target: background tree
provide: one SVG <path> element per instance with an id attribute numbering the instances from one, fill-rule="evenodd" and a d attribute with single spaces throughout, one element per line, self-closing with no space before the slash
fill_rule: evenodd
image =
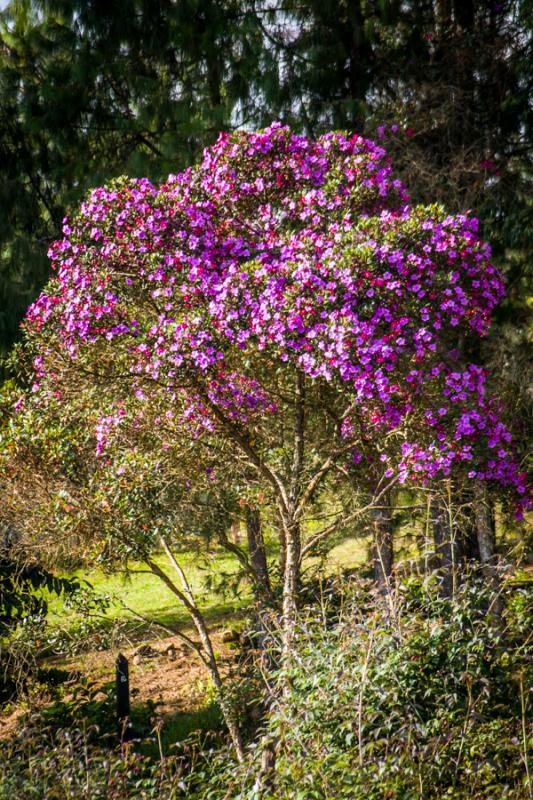
<path id="1" fill-rule="evenodd" d="M 12 2 L 0 16 L 0 284 L 0 338 L 4 349 L 13 341 L 25 310 L 48 276 L 46 253 L 49 244 L 60 234 L 62 218 L 89 188 L 123 173 L 161 178 L 191 163 L 216 134 L 248 119 L 261 43 L 252 20 L 239 2 L 188 1 L 180 3 L 133 0 L 110 4 L 98 2 L 58 2 Z"/>

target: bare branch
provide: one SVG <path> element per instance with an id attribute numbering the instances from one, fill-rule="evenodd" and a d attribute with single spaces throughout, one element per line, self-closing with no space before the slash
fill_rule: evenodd
<path id="1" fill-rule="evenodd" d="M 306 555 L 321 541 L 341 527 L 350 523 L 359 517 L 367 513 L 370 509 L 374 508 L 376 503 L 397 482 L 398 478 L 396 477 L 384 487 L 373 497 L 371 502 L 365 506 L 344 517 L 341 517 L 333 523 L 315 535 L 302 547 L 301 554 L 301 560 Z"/>

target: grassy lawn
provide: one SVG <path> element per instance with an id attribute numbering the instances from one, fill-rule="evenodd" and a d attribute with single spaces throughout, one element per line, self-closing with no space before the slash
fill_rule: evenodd
<path id="1" fill-rule="evenodd" d="M 188 613 L 160 579 L 147 571 L 143 565 L 133 563 L 129 574 L 107 574 L 101 570 L 78 570 L 71 576 L 90 583 L 95 592 L 109 596 L 112 601 L 105 615 L 110 625 L 117 620 L 135 619 L 128 608 L 156 622 L 171 626 L 186 625 L 190 622 Z M 234 616 L 247 607 L 251 599 L 250 588 L 243 582 L 236 588 L 234 577 L 238 571 L 237 560 L 230 554 L 219 550 L 211 553 L 208 559 L 190 552 L 180 554 L 179 561 L 186 573 L 200 608 L 212 626 Z M 335 573 L 340 569 L 360 566 L 365 562 L 369 543 L 361 538 L 347 540 L 336 546 L 329 555 L 327 565 L 328 572 Z M 81 612 L 67 608 L 62 598 L 50 597 L 49 625 L 63 628 L 76 627 L 82 617 Z M 180 585 L 166 556 L 161 553 L 153 560 Z M 210 585 L 209 579 L 215 576 L 216 586 Z"/>
<path id="2" fill-rule="evenodd" d="M 128 608 L 156 622 L 168 625 L 181 625 L 189 622 L 188 613 L 160 578 L 148 572 L 143 565 L 132 563 L 130 574 L 107 574 L 101 570 L 78 570 L 70 576 L 90 583 L 95 592 L 109 596 L 111 601 L 105 617 L 111 622 L 120 619 L 134 618 Z M 243 584 L 235 590 L 233 577 L 237 571 L 237 563 L 234 557 L 224 552 L 214 552 L 208 560 L 193 553 L 180 554 L 179 561 L 187 576 L 200 608 L 210 622 L 214 623 L 237 613 L 248 604 L 250 597 L 249 589 Z M 81 620 L 81 613 L 65 607 L 64 599 L 52 597 L 49 602 L 49 622 L 51 626 L 70 627 Z M 158 555 L 153 560 L 179 585 L 179 580 L 165 555 Z M 209 578 L 214 574 L 217 579 L 217 589 L 209 585 Z"/>
<path id="3" fill-rule="evenodd" d="M 334 573 L 343 569 L 349 569 L 363 566 L 367 562 L 368 554 L 369 542 L 368 538 L 350 538 L 337 545 L 329 552 L 326 566 L 328 573 Z"/>

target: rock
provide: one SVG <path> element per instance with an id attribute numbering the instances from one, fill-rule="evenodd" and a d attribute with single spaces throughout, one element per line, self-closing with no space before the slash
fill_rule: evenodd
<path id="1" fill-rule="evenodd" d="M 176 650 L 175 645 L 171 644 L 164 650 L 164 654 L 169 660 L 174 661 L 176 660 Z"/>
<path id="2" fill-rule="evenodd" d="M 150 658 L 158 656 L 158 651 L 153 648 L 149 644 L 145 644 L 140 646 L 134 651 L 133 655 L 133 659 L 138 658 Z"/>

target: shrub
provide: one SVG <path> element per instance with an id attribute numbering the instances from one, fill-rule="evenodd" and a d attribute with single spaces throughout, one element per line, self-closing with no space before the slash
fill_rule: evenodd
<path id="1" fill-rule="evenodd" d="M 10 557 L 6 553 L 6 548 L 0 547 L 0 703 L 28 687 L 28 683 L 37 675 L 37 658 L 41 644 L 46 633 L 46 618 L 48 611 L 48 598 L 53 595 L 67 599 L 81 590 L 81 585 L 77 581 L 55 575 L 41 565 Z"/>
<path id="2" fill-rule="evenodd" d="M 148 800 L 152 798 L 173 798 L 182 795 L 179 785 L 179 775 L 170 769 L 170 762 L 164 766 L 136 753 L 132 748 L 126 748 L 122 751 L 104 750 L 90 741 L 98 731 L 79 728 L 72 728 L 55 731 L 45 728 L 29 727 L 13 742 L 0 744 L 0 800 L 12 800 L 15 796 L 20 800 L 95 800 Z"/>
<path id="3" fill-rule="evenodd" d="M 353 586 L 338 623 L 333 627 L 311 610 L 302 626 L 293 662 L 280 677 L 280 698 L 268 724 L 268 733 L 278 744 L 275 787 L 267 797 L 288 800 L 370 800 L 422 798 L 429 800 L 448 798 L 480 800 L 517 800 L 529 797 L 525 762 L 527 743 L 527 687 L 531 685 L 532 669 L 526 655 L 529 612 L 524 591 L 513 592 L 500 626 L 492 625 L 487 614 L 491 597 L 480 580 L 472 579 L 453 602 L 437 597 L 431 582 L 406 582 L 397 593 L 392 610 L 360 584 Z M 237 773 L 205 760 L 201 769 L 188 780 L 192 796 L 204 799 L 257 797 L 252 785 L 259 768 Z"/>

